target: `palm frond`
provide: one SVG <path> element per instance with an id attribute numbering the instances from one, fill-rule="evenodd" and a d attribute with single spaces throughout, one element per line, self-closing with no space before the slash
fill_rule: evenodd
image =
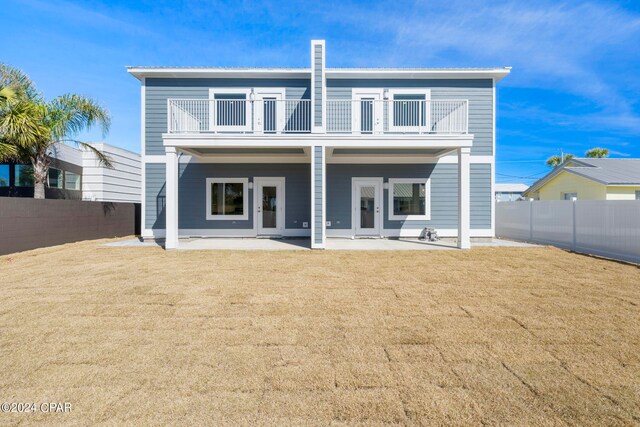
<path id="1" fill-rule="evenodd" d="M 30 77 L 20 69 L 4 63 L 0 63 L 0 87 L 9 87 L 13 89 L 18 97 L 29 100 L 34 101 L 41 99 L 41 96 Z"/>
<path id="2" fill-rule="evenodd" d="M 5 109 L 0 117 L 0 137 L 4 143 L 11 143 L 20 147 L 24 147 L 42 143 L 49 138 L 48 132 L 39 119 L 42 113 L 42 107 L 37 104 L 29 102 L 18 102 L 12 104 L 10 108 Z"/>
<path id="3" fill-rule="evenodd" d="M 17 147 L 13 144 L 0 141 L 0 162 L 4 162 L 18 158 L 18 151 Z"/>
<path id="4" fill-rule="evenodd" d="M 96 156 L 100 165 L 105 167 L 111 169 L 113 168 L 112 159 L 107 155 L 93 146 L 91 144 L 79 141 L 73 141 L 81 147 L 93 152 Z"/>
<path id="5" fill-rule="evenodd" d="M 95 126 L 100 126 L 102 131 L 103 136 L 108 133 L 111 123 L 109 112 L 95 101 L 80 95 L 71 94 L 67 94 L 58 97 L 47 104 L 46 124 L 51 130 L 52 135 L 54 139 L 60 140 L 74 136 L 82 131 L 89 129 Z"/>

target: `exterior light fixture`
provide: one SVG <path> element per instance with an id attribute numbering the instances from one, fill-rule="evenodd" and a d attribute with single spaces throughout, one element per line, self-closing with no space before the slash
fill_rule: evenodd
<path id="1" fill-rule="evenodd" d="M 388 100 L 389 98 L 389 91 L 388 89 L 384 89 L 383 92 L 383 98 L 384 100 Z"/>
<path id="2" fill-rule="evenodd" d="M 250 100 L 253 101 L 255 100 L 255 93 L 254 88 L 251 88 L 251 91 L 249 95 Z"/>

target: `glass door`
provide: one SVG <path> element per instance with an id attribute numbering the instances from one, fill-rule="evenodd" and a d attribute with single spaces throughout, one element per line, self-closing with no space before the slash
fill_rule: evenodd
<path id="1" fill-rule="evenodd" d="M 354 210 L 355 232 L 356 236 L 380 236 L 381 224 L 381 203 L 382 199 L 381 194 L 382 183 L 378 180 L 363 180 L 354 180 L 354 201 L 353 199 Z"/>
<path id="2" fill-rule="evenodd" d="M 257 223 L 257 229 L 258 235 L 282 235 L 284 230 L 284 178 L 255 178 L 254 182 L 256 191 L 255 204 L 255 215 Z"/>

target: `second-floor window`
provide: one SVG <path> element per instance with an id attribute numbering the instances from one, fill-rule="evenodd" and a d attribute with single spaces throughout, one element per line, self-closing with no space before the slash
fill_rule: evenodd
<path id="1" fill-rule="evenodd" d="M 391 131 L 402 132 L 409 132 L 428 131 L 429 119 L 429 106 L 430 91 L 425 89 L 394 89 L 389 91 L 390 93 L 391 104 L 389 110 L 389 126 Z"/>
<path id="2" fill-rule="evenodd" d="M 250 89 L 246 88 L 212 88 L 210 91 L 210 105 L 213 109 L 210 113 L 210 129 L 224 132 L 227 131 L 234 132 L 251 130 L 251 106 L 249 100 Z"/>

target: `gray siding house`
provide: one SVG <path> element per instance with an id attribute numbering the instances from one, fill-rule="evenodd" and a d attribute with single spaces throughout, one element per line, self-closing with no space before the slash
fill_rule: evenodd
<path id="1" fill-rule="evenodd" d="M 459 248 L 469 248 L 470 238 L 494 236 L 495 84 L 509 73 L 510 68 L 472 69 L 387 69 L 325 68 L 325 41 L 312 41 L 309 68 L 226 68 L 128 67 L 128 72 L 141 81 L 143 186 L 142 227 L 143 238 L 166 238 L 166 249 L 178 248 L 180 237 L 235 237 L 290 236 L 311 237 L 311 248 L 323 248 L 328 237 L 418 237 L 426 226 L 437 229 L 439 235 L 457 237 Z"/>

